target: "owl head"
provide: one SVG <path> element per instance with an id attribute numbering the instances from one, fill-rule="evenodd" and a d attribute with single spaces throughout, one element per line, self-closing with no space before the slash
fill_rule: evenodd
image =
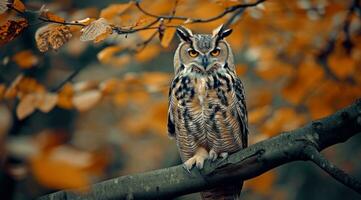
<path id="1" fill-rule="evenodd" d="M 214 71 L 215 68 L 221 68 L 227 66 L 234 69 L 233 62 L 233 55 L 230 46 L 224 38 L 230 35 L 232 31 L 231 29 L 225 29 L 223 25 L 222 25 L 217 28 L 213 30 L 212 34 L 193 34 L 191 30 L 181 26 L 177 28 L 177 34 L 181 41 L 175 53 L 174 60 L 175 73 L 177 73 L 184 70 L 189 71 L 189 70 L 202 73 Z"/>

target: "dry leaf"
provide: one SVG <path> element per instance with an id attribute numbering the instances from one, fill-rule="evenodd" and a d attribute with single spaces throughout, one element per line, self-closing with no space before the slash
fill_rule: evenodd
<path id="1" fill-rule="evenodd" d="M 106 80 L 102 82 L 99 86 L 99 88 L 104 95 L 109 94 L 110 94 L 115 91 L 118 85 L 119 85 L 119 81 L 116 79 L 108 79 L 110 80 Z"/>
<path id="2" fill-rule="evenodd" d="M 103 18 L 99 18 L 99 19 L 92 22 L 81 30 L 82 34 L 80 38 L 81 41 L 92 41 L 97 39 L 98 42 L 100 38 L 103 39 L 104 35 L 108 36 L 112 33 L 112 29 L 108 22 Z"/>
<path id="3" fill-rule="evenodd" d="M 25 118 L 34 112 L 36 108 L 36 103 L 37 99 L 35 95 L 31 94 L 27 94 L 29 95 L 25 95 L 20 101 L 17 107 L 16 111 L 17 117 L 21 120 Z"/>
<path id="4" fill-rule="evenodd" d="M 20 82 L 25 78 L 23 74 L 19 74 L 21 75 L 18 75 L 7 89 L 4 95 L 4 97 L 8 99 L 11 98 L 15 98 L 17 94 L 17 89 Z"/>
<path id="5" fill-rule="evenodd" d="M 0 14 L 1 14 L 5 13 L 8 9 L 7 3 L 8 5 L 8 0 L 0 0 Z"/>
<path id="6" fill-rule="evenodd" d="M 135 55 L 136 60 L 141 62 L 145 62 L 148 61 L 158 55 L 158 54 L 160 50 L 159 46 L 155 44 L 148 44 L 147 46 Z"/>
<path id="7" fill-rule="evenodd" d="M 103 18 L 109 20 L 120 15 L 126 11 L 133 3 L 131 0 L 129 3 L 119 4 L 112 4 L 109 6 L 101 10 L 100 14 L 100 18 Z"/>
<path id="8" fill-rule="evenodd" d="M 71 109 L 73 106 L 72 99 L 74 91 L 73 86 L 71 84 L 67 83 L 68 84 L 65 84 L 58 94 L 58 100 L 57 105 L 62 108 L 67 109 Z"/>
<path id="9" fill-rule="evenodd" d="M 12 2 L 12 7 L 18 11 L 21 11 L 19 12 L 24 13 L 26 8 L 25 9 L 25 5 L 19 0 L 14 0 L 13 4 Z"/>
<path id="10" fill-rule="evenodd" d="M 161 45 L 166 48 L 167 47 L 168 47 L 173 38 L 175 34 L 176 29 L 174 28 L 167 28 L 165 31 L 161 41 Z"/>
<path id="11" fill-rule="evenodd" d="M 86 173 L 83 168 L 66 162 L 62 160 L 56 159 L 53 158 L 53 153 L 51 152 L 48 154 L 42 153 L 35 156 L 30 160 L 31 169 L 35 177 L 38 181 L 40 183 L 48 188 L 61 189 L 77 188 L 87 186 L 89 183 L 87 178 Z"/>
<path id="12" fill-rule="evenodd" d="M 80 111 L 86 111 L 92 108 L 93 107 L 101 100 L 102 94 L 99 90 L 88 90 L 90 91 L 86 91 L 79 94 L 77 94 L 73 97 L 72 101 L 75 108 Z"/>
<path id="13" fill-rule="evenodd" d="M 28 69 L 36 65 L 38 62 L 39 61 L 37 56 L 34 55 L 31 50 L 26 50 L 19 52 L 15 54 L 12 58 L 12 59 L 20 68 L 24 69 Z"/>
<path id="14" fill-rule="evenodd" d="M 65 19 L 49 11 L 46 11 L 42 12 L 40 16 L 43 18 L 47 19 L 54 22 L 63 23 L 65 22 Z"/>
<path id="15" fill-rule="evenodd" d="M 13 20 L 9 20 L 4 24 L 0 27 L 0 45 L 3 45 L 11 41 L 17 37 L 28 25 L 28 21 L 25 19 L 20 19 L 15 21 Z"/>
<path id="16" fill-rule="evenodd" d="M 66 43 L 68 41 L 69 41 L 72 36 L 72 35 L 68 26 L 56 24 L 49 24 L 47 25 L 42 27 L 37 30 L 35 35 L 35 39 L 39 50 L 42 52 L 49 51 L 47 50 L 52 49 L 56 50 Z"/>
<path id="17" fill-rule="evenodd" d="M 53 109 L 56 105 L 58 100 L 58 98 L 57 94 L 49 93 L 45 93 L 47 94 L 42 94 L 37 98 L 39 98 L 37 104 L 37 108 L 41 111 L 45 113 L 47 113 Z"/>
<path id="18" fill-rule="evenodd" d="M 113 55 L 123 49 L 121 48 L 123 47 L 117 46 L 110 46 L 108 47 L 107 47 L 100 51 L 97 55 L 98 60 L 102 63 L 105 64 L 109 63 L 110 59 L 114 56 Z"/>

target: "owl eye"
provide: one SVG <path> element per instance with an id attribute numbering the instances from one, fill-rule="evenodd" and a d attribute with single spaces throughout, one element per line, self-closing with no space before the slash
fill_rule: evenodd
<path id="1" fill-rule="evenodd" d="M 188 51 L 188 53 L 191 57 L 195 57 L 198 56 L 198 52 L 192 49 Z"/>
<path id="2" fill-rule="evenodd" d="M 214 56 L 214 57 L 219 55 L 220 54 L 220 50 L 218 49 L 213 49 L 215 50 L 211 51 L 211 55 Z"/>

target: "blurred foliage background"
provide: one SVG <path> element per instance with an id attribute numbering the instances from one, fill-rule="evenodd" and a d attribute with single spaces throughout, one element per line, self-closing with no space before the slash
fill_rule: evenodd
<path id="1" fill-rule="evenodd" d="M 173 53 L 177 45 L 174 26 L 184 25 L 196 32 L 209 33 L 213 29 L 230 19 L 231 15 L 206 23 L 193 23 L 189 20 L 165 20 L 156 22 L 157 29 L 148 29 L 127 34 L 103 32 L 98 42 L 84 42 L 79 39 L 81 34 L 79 26 L 68 26 L 73 38 L 61 42 L 62 47 L 54 51 L 40 52 L 36 31 L 47 23 L 36 18 L 50 11 L 45 17 L 58 22 L 103 17 L 109 24 L 126 29 L 141 27 L 155 19 L 139 11 L 134 2 L 102 0 L 77 1 L 67 0 L 38 1 L 34 0 L 23 1 L 26 9 L 36 11 L 45 5 L 40 12 L 16 12 L 3 6 L 7 1 L 2 0 L 0 4 L 0 35 L 2 39 L 0 54 L 0 199 L 31 199 L 56 190 L 83 186 L 118 176 L 172 166 L 180 163 L 175 143 L 167 137 L 166 128 L 168 87 L 173 74 Z M 234 33 L 227 39 L 234 50 L 238 74 L 245 84 L 251 131 L 249 138 L 251 144 L 276 135 L 283 131 L 295 129 L 310 121 L 328 115 L 361 97 L 361 40 L 360 1 L 342 0 L 268 0 L 263 3 L 246 9 L 231 25 Z M 292 200 L 311 199 L 361 199 L 358 195 L 339 183 L 308 162 L 295 162 L 278 168 L 246 182 L 242 194 L 243 199 L 288 199 Z M 140 4 L 146 11 L 158 15 L 171 15 L 205 19 L 223 12 L 225 8 L 243 3 L 251 3 L 256 1 L 228 0 L 143 0 Z M 361 136 L 356 136 L 346 143 L 332 147 L 323 152 L 327 158 L 343 169 L 361 179 Z M 18 35 L 10 32 L 9 19 L 17 23 L 15 30 L 22 31 Z M 198 194 L 192 194 L 178 199 L 196 199 Z M 20 1 L 14 1 L 13 5 L 21 11 Z M 13 40 L 9 40 L 9 34 L 17 37 Z M 88 19 L 83 23 L 89 25 Z"/>

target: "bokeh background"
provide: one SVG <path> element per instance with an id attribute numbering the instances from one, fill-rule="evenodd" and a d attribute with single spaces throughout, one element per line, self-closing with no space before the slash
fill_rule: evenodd
<path id="1" fill-rule="evenodd" d="M 38 28 L 47 24 L 36 19 L 33 14 L 27 17 L 29 25 L 17 38 L 1 45 L 0 52 L 0 199 L 18 200 L 32 199 L 44 194 L 66 188 L 80 187 L 114 177 L 162 168 L 180 164 L 175 142 L 168 138 L 166 129 L 168 89 L 173 73 L 173 53 L 179 41 L 174 34 L 174 27 L 163 30 L 152 29 L 125 35 L 112 34 L 99 43 L 79 41 L 80 27 L 71 27 L 73 38 L 56 51 L 40 52 L 37 48 L 34 35 Z M 249 138 L 251 144 L 276 135 L 283 131 L 295 129 L 311 121 L 328 115 L 361 97 L 361 40 L 360 1 L 342 0 L 268 0 L 259 6 L 249 8 L 231 24 L 234 32 L 227 39 L 234 51 L 238 74 L 245 84 L 251 131 Z M 242 199 L 312 200 L 360 199 L 359 195 L 339 183 L 309 162 L 294 162 L 275 169 L 245 183 Z M 83 1 L 62 0 L 44 1 L 23 1 L 28 10 L 39 10 L 43 4 L 52 12 L 68 21 L 104 17 L 109 23 L 125 28 L 141 26 L 153 19 L 139 11 L 133 4 L 126 1 L 95 0 Z M 222 12 L 227 7 L 242 3 L 250 3 L 255 1 L 229 0 L 143 0 L 140 5 L 151 13 L 168 15 L 175 11 L 175 15 L 197 18 L 208 18 Z M 326 157 L 341 168 L 361 179 L 361 138 L 359 134 L 343 144 L 336 145 L 322 152 Z M 207 33 L 229 19 L 228 16 L 208 23 L 184 24 L 196 32 Z M 1 27 L 0 34 L 4 33 L 4 25 L 9 19 L 18 20 L 23 18 L 13 11 L 7 11 L 0 15 Z M 185 22 L 178 20 L 164 20 L 165 27 L 179 25 Z M 56 106 L 43 112 L 40 105 L 55 101 Z M 23 100 L 30 95 L 41 96 L 41 102 Z M 177 199 L 198 199 L 198 194 L 191 194 Z M 148 41 L 146 45 L 138 45 L 143 41 Z"/>

